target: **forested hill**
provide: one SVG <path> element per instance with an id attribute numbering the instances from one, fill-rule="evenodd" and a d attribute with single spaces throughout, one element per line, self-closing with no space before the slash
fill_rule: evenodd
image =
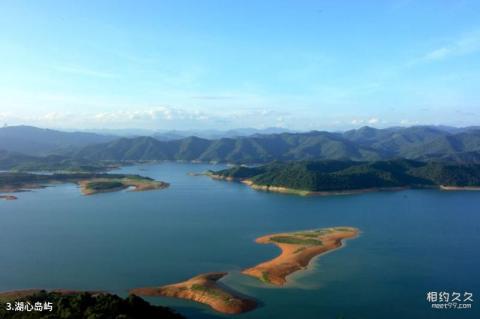
<path id="1" fill-rule="evenodd" d="M 132 295 L 125 298 L 121 298 L 115 295 L 105 293 L 73 292 L 66 291 L 62 292 L 48 292 L 41 290 L 31 290 L 31 292 L 27 291 L 20 291 L 0 294 L 0 303 L 3 305 L 0 308 L 0 318 L 5 319 L 71 319 L 100 318 L 111 319 L 115 318 L 134 319 L 185 319 L 185 317 L 166 307 L 152 305 L 139 297 Z M 17 311 L 7 310 L 7 302 L 13 307 L 18 303 L 33 305 L 37 303 L 47 306 L 49 302 L 52 310 L 34 311 Z"/>
<path id="2" fill-rule="evenodd" d="M 377 129 L 368 127 L 340 133 L 314 131 L 306 133 L 288 133 L 210 140 L 194 137 L 170 141 L 160 141 L 151 137 L 124 138 L 106 143 L 87 146 L 75 153 L 76 158 L 95 160 L 174 160 L 239 163 L 266 163 L 276 160 L 286 161 L 301 160 L 320 160 L 324 159 L 341 160 L 370 161 L 403 158 L 426 161 L 431 160 L 449 162 L 480 163 L 480 130 L 475 128 L 455 131 L 425 126 L 420 127 Z"/>
<path id="3" fill-rule="evenodd" d="M 391 160 L 389 161 L 362 162 L 342 161 L 304 161 L 285 163 L 276 163 L 255 167 L 250 167 L 237 166 L 232 168 L 211 173 L 214 177 L 228 179 L 247 180 L 258 186 L 275 186 L 298 190 L 315 191 L 338 191 L 362 189 L 377 188 L 406 187 L 419 188 L 441 186 L 480 186 L 480 164 L 452 165 L 431 162 L 427 163 L 408 160 Z"/>

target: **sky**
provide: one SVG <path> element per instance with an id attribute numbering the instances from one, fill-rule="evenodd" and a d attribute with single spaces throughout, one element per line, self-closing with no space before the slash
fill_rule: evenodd
<path id="1" fill-rule="evenodd" d="M 0 0 L 0 123 L 70 129 L 110 129 L 131 128 L 180 130 L 283 127 L 298 130 L 342 130 L 367 125 L 375 127 L 422 125 L 440 125 L 467 126 L 480 124 L 480 1 L 412 1 L 321 1 L 283 0 L 163 1 L 82 1 Z"/>

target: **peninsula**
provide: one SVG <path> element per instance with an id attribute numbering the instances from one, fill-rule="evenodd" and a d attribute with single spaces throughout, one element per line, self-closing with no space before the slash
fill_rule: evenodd
<path id="1" fill-rule="evenodd" d="M 257 305 L 255 301 L 242 295 L 217 282 L 228 273 L 222 272 L 215 272 L 198 275 L 186 281 L 170 285 L 160 287 L 140 288 L 134 289 L 129 292 L 132 294 L 142 296 L 158 296 L 171 297 L 191 300 L 208 305 L 216 311 L 228 314 L 237 314 L 253 310 Z"/>
<path id="2" fill-rule="evenodd" d="M 287 276 L 301 269 L 305 269 L 314 257 L 342 246 L 342 240 L 358 236 L 359 230 L 351 227 L 334 227 L 314 230 L 275 234 L 264 236 L 256 239 L 256 242 L 262 244 L 275 244 L 282 250 L 281 254 L 275 258 L 257 265 L 251 268 L 245 269 L 242 273 L 259 279 L 264 282 L 279 286 L 285 285 Z"/>
<path id="3" fill-rule="evenodd" d="M 303 195 L 335 195 L 387 190 L 399 190 L 407 188 L 422 188 L 480 190 L 480 164 L 450 164 L 434 162 L 421 162 L 404 159 L 395 160 L 363 162 L 331 160 L 317 161 L 302 161 L 281 163 L 277 162 L 265 165 L 252 167 L 238 166 L 218 171 L 210 171 L 205 174 L 215 179 L 231 181 L 239 181 L 257 190 Z"/>
<path id="4" fill-rule="evenodd" d="M 52 184 L 69 183 L 74 183 L 79 185 L 83 194 L 88 195 L 105 192 L 112 192 L 132 187 L 132 191 L 143 191 L 157 189 L 162 189 L 168 187 L 168 183 L 160 181 L 156 181 L 150 178 L 137 175 L 97 173 L 65 173 L 43 174 L 21 173 L 7 172 L 5 173 L 0 173 L 0 192 L 19 192 L 31 189 L 42 188 Z M 12 195 L 2 195 L 4 199 L 13 199 L 7 197 Z"/>

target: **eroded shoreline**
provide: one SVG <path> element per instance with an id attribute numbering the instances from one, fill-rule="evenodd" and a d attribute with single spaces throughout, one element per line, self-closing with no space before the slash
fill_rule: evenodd
<path id="1" fill-rule="evenodd" d="M 314 191 L 290 188 L 280 186 L 264 185 L 255 184 L 254 182 L 249 179 L 243 179 L 239 178 L 227 177 L 210 173 L 208 173 L 203 175 L 205 175 L 213 179 L 223 181 L 233 182 L 237 182 L 242 183 L 253 189 L 260 191 L 280 193 L 287 194 L 291 194 L 303 196 L 324 196 L 347 195 L 368 193 L 372 192 L 391 191 L 398 191 L 410 189 L 410 187 L 383 187 L 369 188 L 357 189 L 343 190 L 321 191 Z"/>
<path id="2" fill-rule="evenodd" d="M 159 287 L 136 288 L 130 291 L 131 294 L 142 296 L 158 296 L 178 298 L 191 300 L 208 305 L 216 311 L 228 314 L 237 314 L 252 310 L 257 307 L 257 303 L 252 299 L 242 295 L 216 282 L 228 274 L 225 272 L 213 272 L 199 275 L 183 282 Z"/>
<path id="3" fill-rule="evenodd" d="M 459 186 L 433 185 L 429 186 L 425 185 L 417 187 L 410 186 L 392 187 L 379 187 L 355 189 L 336 190 L 326 191 L 314 191 L 290 188 L 279 186 L 255 184 L 252 180 L 232 177 L 227 177 L 210 173 L 204 174 L 205 175 L 213 179 L 217 180 L 242 183 L 253 189 L 260 191 L 307 196 L 331 196 L 348 195 L 361 194 L 375 192 L 388 192 L 401 191 L 411 189 L 435 189 L 445 191 L 480 191 L 480 187 L 474 186 Z"/>
<path id="4" fill-rule="evenodd" d="M 353 238 L 359 235 L 359 230 L 352 227 L 335 227 L 323 229 L 274 234 L 263 236 L 256 239 L 256 242 L 260 244 L 274 244 L 281 249 L 281 254 L 273 259 L 244 270 L 242 273 L 256 278 L 264 282 L 275 285 L 280 286 L 285 284 L 289 275 L 293 273 L 306 268 L 314 257 L 338 248 L 342 246 L 342 240 Z"/>

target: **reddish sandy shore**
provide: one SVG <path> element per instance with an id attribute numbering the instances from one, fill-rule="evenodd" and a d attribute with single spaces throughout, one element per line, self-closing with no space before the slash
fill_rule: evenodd
<path id="1" fill-rule="evenodd" d="M 254 277 L 271 284 L 280 286 L 286 284 L 286 277 L 295 272 L 306 268 L 312 259 L 316 256 L 331 250 L 336 249 L 342 246 L 342 240 L 355 237 L 360 233 L 358 229 L 350 227 L 335 227 L 316 230 L 303 231 L 288 233 L 273 234 L 257 238 L 256 242 L 262 244 L 276 244 L 282 251 L 278 257 L 262 263 L 251 268 L 246 269 L 241 273 Z"/>
<path id="2" fill-rule="evenodd" d="M 206 175 L 213 179 L 217 180 L 230 181 L 240 182 L 256 190 L 261 191 L 280 193 L 287 194 L 291 194 L 305 196 L 321 196 L 344 195 L 349 195 L 383 191 L 399 191 L 409 189 L 409 187 L 385 187 L 369 188 L 359 189 L 343 190 L 321 191 L 314 191 L 298 189 L 289 188 L 280 186 L 264 185 L 255 184 L 254 182 L 248 179 L 236 178 L 230 177 L 226 177 L 210 173 Z"/>
<path id="3" fill-rule="evenodd" d="M 442 190 L 449 191 L 480 191 L 480 187 L 478 186 L 452 186 L 440 185 L 440 189 Z"/>
<path id="4" fill-rule="evenodd" d="M 237 314 L 252 310 L 256 307 L 256 302 L 253 300 L 241 295 L 222 285 L 216 282 L 228 273 L 222 272 L 217 272 L 204 274 L 194 277 L 186 281 L 179 283 L 160 287 L 138 288 L 131 290 L 130 293 L 140 296 L 158 296 L 171 297 L 191 300 L 208 305 L 216 311 L 228 314 Z"/>
<path id="5" fill-rule="evenodd" d="M 17 200 L 17 197 L 12 195 L 0 195 L 0 199 L 7 200 Z"/>

